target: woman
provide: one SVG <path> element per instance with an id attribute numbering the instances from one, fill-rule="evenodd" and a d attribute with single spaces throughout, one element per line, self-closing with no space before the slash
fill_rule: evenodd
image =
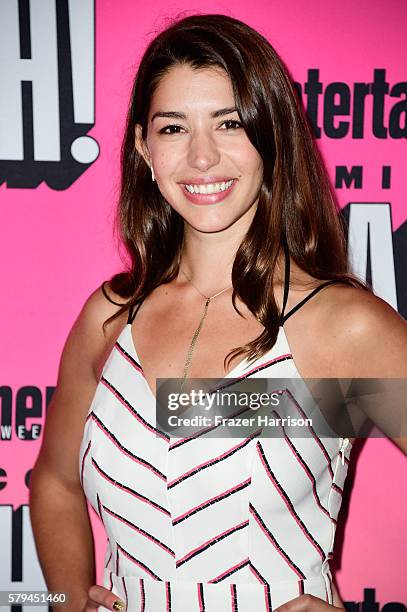
<path id="1" fill-rule="evenodd" d="M 290 440 L 283 430 L 277 440 L 258 437 L 236 440 L 195 436 L 176 440 L 157 427 L 155 411 L 156 378 L 355 377 L 407 377 L 407 326 L 398 313 L 349 273 L 343 233 L 326 174 L 285 67 L 269 43 L 247 25 L 224 15 L 197 15 L 176 22 L 152 41 L 142 59 L 132 92 L 122 152 L 122 185 L 119 213 L 122 235 L 130 257 L 129 271 L 117 275 L 88 298 L 66 342 L 40 454 L 31 478 L 31 518 L 41 564 L 49 589 L 70 591 L 69 610 L 124 609 L 131 611 L 247 610 L 266 611 L 281 605 L 291 610 L 343 607 L 328 570 L 352 440 L 342 438 Z M 109 539 L 103 585 L 94 585 L 92 537 L 83 490 L 104 524 Z M 47 528 L 57 520 L 61 527 L 55 536 Z M 406 451 L 405 441 L 396 441 Z"/>

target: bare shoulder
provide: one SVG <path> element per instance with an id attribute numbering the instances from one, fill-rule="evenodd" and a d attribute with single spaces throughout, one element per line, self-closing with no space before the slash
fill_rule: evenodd
<path id="1" fill-rule="evenodd" d="M 66 339 L 59 364 L 57 385 L 53 394 L 46 421 L 41 449 L 33 473 L 42 470 L 56 482 L 76 491 L 80 490 L 78 467 L 78 453 L 83 434 L 85 418 L 93 399 L 103 365 L 112 349 L 117 336 L 123 327 L 126 313 L 120 314 L 112 323 L 103 329 L 103 323 L 120 309 L 120 305 L 115 305 L 105 297 L 100 286 L 87 297 Z"/>
<path id="2" fill-rule="evenodd" d="M 407 322 L 393 307 L 384 300 L 370 292 L 357 288 L 344 285 L 332 285 L 326 293 L 326 298 L 322 305 L 321 299 L 322 317 L 320 327 L 322 340 L 334 344 L 337 357 L 350 372 L 342 375 L 366 377 L 386 376 L 391 377 L 402 377 L 407 376 Z"/>
<path id="3" fill-rule="evenodd" d="M 91 293 L 84 303 L 71 330 L 68 340 L 72 343 L 78 343 L 79 356 L 83 349 L 90 357 L 97 374 L 107 355 L 110 351 L 118 335 L 124 326 L 127 317 L 126 312 L 120 314 L 117 318 L 110 322 L 104 327 L 105 321 L 117 313 L 126 302 L 123 298 L 113 292 L 108 281 Z"/>

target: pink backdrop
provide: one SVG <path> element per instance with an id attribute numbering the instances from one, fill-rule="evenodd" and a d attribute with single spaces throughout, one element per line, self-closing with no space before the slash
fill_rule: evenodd
<path id="1" fill-rule="evenodd" d="M 3 415 L 7 394 L 5 387 L 11 387 L 13 427 L 10 440 L 0 438 L 0 524 L 3 528 L 0 543 L 8 545 L 12 535 L 11 510 L 26 506 L 28 497 L 24 476 L 33 465 L 41 440 L 20 440 L 15 429 L 18 408 L 23 401 L 24 387 L 37 388 L 39 396 L 32 405 L 40 411 L 26 422 L 26 428 L 44 423 L 47 387 L 56 385 L 58 362 L 66 336 L 85 299 L 101 282 L 122 267 L 111 231 L 117 195 L 120 144 L 129 91 L 140 54 L 156 31 L 180 11 L 225 13 L 245 21 L 266 36 L 286 62 L 296 82 L 304 86 L 309 69 L 318 69 L 323 89 L 332 82 L 345 82 L 352 93 L 355 82 L 372 82 L 374 69 L 385 69 L 389 88 L 407 78 L 407 57 L 405 50 L 407 3 L 398 0 L 318 1 L 237 0 L 233 3 L 156 0 L 152 2 L 97 0 L 95 8 L 95 118 L 88 132 L 100 146 L 99 158 L 56 189 L 38 163 L 52 168 L 61 179 L 70 172 L 69 160 L 42 160 L 30 165 L 1 151 L 0 195 L 2 208 L 0 231 L 3 289 L 0 335 L 3 347 L 1 373 Z M 407 532 L 405 517 L 407 498 L 404 455 L 387 440 L 368 440 L 361 450 L 353 483 L 343 543 L 337 541 L 341 567 L 335 574 L 343 598 L 347 601 L 362 601 L 364 588 L 374 588 L 381 606 L 390 601 L 407 602 L 405 567 Z M 405 260 L 401 256 L 407 253 L 406 219 L 405 136 L 378 138 L 372 133 L 372 100 L 366 97 L 364 138 L 329 138 L 322 132 L 320 143 L 333 179 L 337 166 L 362 166 L 364 182 L 360 188 L 342 186 L 337 191 L 342 208 L 354 203 L 390 203 L 395 260 L 398 302 L 394 305 L 406 316 Z M 18 588 L 17 577 L 11 583 L 11 549 L 1 546 L 0 588 Z M 91 511 L 97 542 L 99 580 L 105 540 L 96 515 Z M 406 95 L 385 99 L 384 126 L 388 125 L 390 108 Z M 391 167 L 391 188 L 383 188 L 381 180 L 382 165 Z M 322 126 L 323 99 L 320 95 L 319 122 Z M 81 10 L 92 8 L 92 2 L 83 2 Z M 22 556 L 33 554 L 23 547 Z M 401 126 L 407 122 L 405 111 Z M 70 8 L 79 3 L 67 2 Z M 9 9 L 15 2 L 8 0 Z"/>

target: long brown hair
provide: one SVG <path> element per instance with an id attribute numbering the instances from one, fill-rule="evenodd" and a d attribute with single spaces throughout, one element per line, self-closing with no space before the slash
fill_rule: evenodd
<path id="1" fill-rule="evenodd" d="M 199 14 L 182 18 L 163 31 L 150 43 L 143 56 L 133 85 L 121 153 L 121 190 L 117 217 L 120 234 L 129 256 L 128 270 L 115 275 L 110 282 L 112 290 L 129 301 L 106 322 L 113 320 L 128 308 L 143 299 L 158 286 L 174 279 L 178 273 L 178 262 L 183 240 L 183 220 L 161 195 L 156 183 L 152 182 L 149 168 L 134 146 L 134 126 L 141 123 L 143 140 L 147 138 L 147 121 L 151 100 L 159 82 L 174 65 L 185 64 L 195 69 L 206 67 L 222 68 L 230 78 L 239 115 L 247 136 L 263 160 L 264 173 L 257 209 L 250 227 L 237 252 L 232 270 L 233 306 L 237 295 L 266 328 L 260 336 L 242 347 L 234 348 L 224 359 L 246 352 L 249 359 L 258 358 L 275 344 L 279 326 L 279 313 L 273 290 L 272 279 L 281 245 L 285 241 L 291 257 L 300 268 L 316 279 L 340 279 L 354 286 L 369 290 L 368 286 L 350 273 L 347 260 L 345 232 L 330 182 L 303 109 L 286 67 L 269 42 L 259 33 L 241 21 L 222 14 Z"/>

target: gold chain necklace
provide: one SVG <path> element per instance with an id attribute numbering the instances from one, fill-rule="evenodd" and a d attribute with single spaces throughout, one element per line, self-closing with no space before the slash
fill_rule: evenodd
<path id="1" fill-rule="evenodd" d="M 183 376 L 181 384 L 181 389 L 187 377 L 188 371 L 191 363 L 192 355 L 197 339 L 202 327 L 204 319 L 206 317 L 210 301 L 219 295 L 230 289 L 234 285 L 230 285 L 224 289 L 217 293 L 209 297 L 203 294 L 192 282 L 192 281 L 184 271 L 181 268 L 180 270 L 191 284 L 206 301 L 205 302 L 203 313 L 197 328 L 194 333 L 190 346 L 188 350 L 186 359 L 183 371 Z"/>

